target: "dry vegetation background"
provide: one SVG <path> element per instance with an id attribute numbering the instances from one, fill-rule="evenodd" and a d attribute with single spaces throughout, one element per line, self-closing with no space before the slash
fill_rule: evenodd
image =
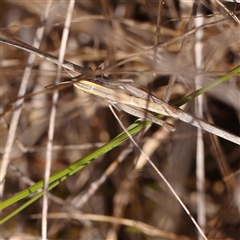
<path id="1" fill-rule="evenodd" d="M 192 1 L 165 1 L 160 14 L 158 1 L 151 0 L 141 1 L 90 1 L 76 1 L 74 9 L 65 59 L 85 67 L 97 68 L 102 62 L 107 66 L 112 65 L 111 79 L 130 78 L 140 85 L 146 87 L 161 99 L 166 95 L 169 80 L 175 80 L 169 102 L 174 102 L 194 91 L 196 72 L 194 53 L 195 35 L 189 32 L 193 30 L 196 10 Z M 143 158 L 138 165 L 139 153 L 137 149 L 132 148 L 115 170 L 98 188 L 95 194 L 87 199 L 86 203 L 71 212 L 78 213 L 110 216 L 135 220 L 151 225 L 156 231 L 150 230 L 144 233 L 143 226 L 139 231 L 113 222 L 107 222 L 102 216 L 97 222 L 91 219 L 75 220 L 70 218 L 66 220 L 52 219 L 48 221 L 48 239 L 117 239 L 157 239 L 197 239 L 197 230 L 188 216 L 157 174 Z M 53 157 L 51 171 L 55 172 L 84 156 L 122 132 L 121 127 L 104 102 L 71 87 L 61 90 L 57 108 L 57 116 L 55 128 Z M 211 137 L 209 133 L 204 133 L 206 212 L 207 222 L 206 233 L 209 239 L 239 239 L 239 186 L 236 182 L 239 177 L 239 146 L 222 139 Z M 181 122 L 173 120 L 178 129 L 173 134 L 154 124 L 145 134 L 140 135 L 136 140 L 168 180 L 194 216 L 197 217 L 196 186 L 196 128 Z M 52 103 L 52 93 L 45 93 L 25 99 L 11 155 L 11 164 L 6 178 L 5 199 L 29 186 L 25 178 L 36 182 L 43 179 L 44 173 L 49 116 Z M 202 44 L 203 50 L 203 86 L 240 64 L 239 23 L 217 2 L 201 1 L 201 6 L 204 16 L 204 23 Z M 110 164 L 118 159 L 131 144 L 128 141 L 97 159 L 54 189 L 49 204 L 49 213 L 70 212 L 69 206 L 79 203 L 81 197 L 90 189 L 91 183 L 99 179 Z M 204 95 L 204 118 L 239 136 L 239 76 L 235 76 L 225 83 Z M 1 32 L 31 44 L 46 4 L 46 1 L 0 1 Z M 1 102 L 3 107 L 6 100 L 17 96 L 28 54 L 16 48 L 1 44 Z M 61 36 L 66 15 L 68 1 L 54 1 L 46 25 L 46 31 L 40 48 L 57 56 L 61 41 Z M 0 227 L 3 237 L 22 234 L 41 235 L 41 219 L 36 219 L 31 216 L 42 211 L 42 200 L 39 200 Z M 41 91 L 48 85 L 54 83 L 57 69 L 55 65 L 37 57 L 26 92 Z M 4 115 L 1 122 L 1 156 L 4 149 L 12 114 L 12 106 Z M 227 9 L 239 17 L 240 3 L 223 2 Z M 125 126 L 130 125 L 136 118 L 122 112 L 118 114 Z M 160 47 L 128 60 L 131 54 L 139 53 L 162 42 Z M 25 201 L 23 201 L 3 211 L 4 216 Z M 190 112 L 194 112 L 194 100 L 185 108 Z M 62 81 L 70 80 L 69 74 L 63 70 Z M 118 67 L 114 67 L 115 63 L 123 59 L 127 61 Z M 14 171 L 11 166 L 15 166 L 19 172 Z"/>

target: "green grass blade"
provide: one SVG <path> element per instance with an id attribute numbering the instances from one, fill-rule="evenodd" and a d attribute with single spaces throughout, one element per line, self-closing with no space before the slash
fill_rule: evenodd
<path id="1" fill-rule="evenodd" d="M 35 196 L 30 199 L 30 200 L 23 204 L 18 208 L 2 219 L 0 220 L 0 224 L 2 224 L 21 211 L 30 205 L 37 200 L 43 196 L 44 192 L 45 191 L 42 191 Z M 48 191 L 49 191 L 59 184 L 59 182 L 57 181 L 53 183 L 49 186 Z"/>
<path id="2" fill-rule="evenodd" d="M 220 77 L 204 87 L 185 97 L 179 101 L 174 104 L 177 107 L 179 107 L 183 105 L 193 99 L 202 94 L 203 94 L 212 89 L 221 83 L 227 80 L 238 73 L 240 73 L 240 66 L 238 66 L 225 75 Z"/>

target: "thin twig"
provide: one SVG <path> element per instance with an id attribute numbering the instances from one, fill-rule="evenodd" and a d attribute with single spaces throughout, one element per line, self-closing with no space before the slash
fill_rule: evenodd
<path id="1" fill-rule="evenodd" d="M 72 214 L 66 213 L 51 213 L 47 215 L 49 219 L 58 219 L 60 218 L 65 219 L 69 219 L 69 218 L 77 220 L 88 220 L 92 221 L 105 222 L 116 223 L 135 228 L 147 235 L 154 237 L 161 237 L 172 240 L 190 240 L 190 238 L 186 236 L 176 235 L 172 233 L 163 231 L 156 228 L 152 226 L 139 221 L 135 221 L 130 219 L 121 218 L 117 218 L 103 215 L 88 214 L 70 213 Z M 40 214 L 34 214 L 30 216 L 33 219 L 41 218 L 43 216 Z"/>
<path id="2" fill-rule="evenodd" d="M 231 18 L 237 23 L 240 24 L 240 21 L 237 16 L 224 5 L 220 0 L 216 0 L 217 4 L 224 9 L 226 13 L 228 13 Z"/>
<path id="3" fill-rule="evenodd" d="M 53 104 L 52 105 L 50 119 L 49 123 L 48 138 L 46 154 L 46 165 L 45 167 L 44 186 L 43 207 L 42 212 L 43 217 L 42 220 L 42 236 L 43 240 L 47 240 L 47 222 L 48 200 L 48 193 L 49 179 L 51 170 L 52 152 L 52 147 L 54 134 L 54 130 L 56 115 L 56 107 L 58 99 L 59 94 L 60 93 L 56 90 L 53 95 L 52 100 Z M 57 74 L 55 82 L 55 84 L 59 84 L 60 80 L 62 65 L 63 62 L 68 38 L 69 30 L 71 22 L 72 14 L 75 2 L 75 0 L 70 0 L 68 6 L 65 24 L 60 48 L 59 61 Z"/>
<path id="4" fill-rule="evenodd" d="M 0 163 L 0 199 L 3 195 L 4 189 L 4 178 L 5 178 L 10 159 L 10 156 L 16 132 L 24 101 L 24 97 L 20 99 L 16 102 L 12 118 L 11 119 L 8 136 L 6 142 L 4 153 L 2 160 Z M 36 53 L 31 53 L 29 56 L 26 68 L 25 69 L 24 74 L 22 78 L 20 87 L 18 93 L 18 97 L 25 95 L 29 78 L 31 73 L 32 65 L 36 57 Z M 35 37 L 33 41 L 33 46 L 37 49 L 40 45 L 41 40 L 43 36 L 45 28 L 43 24 L 41 24 L 38 29 L 37 29 Z M 40 23 L 44 22 L 47 18 L 49 13 L 51 3 L 47 3 L 46 9 L 43 16 Z"/>
<path id="5" fill-rule="evenodd" d="M 202 129 L 198 128 L 197 131 L 196 154 L 196 160 L 197 192 L 197 219 L 200 227 L 205 233 L 206 222 L 206 218 L 205 195 L 205 175 L 204 152 L 204 147 L 203 134 Z M 194 52 L 195 54 L 195 61 L 197 72 L 202 72 L 203 70 L 204 59 L 203 56 L 203 30 L 202 28 L 194 34 L 196 40 Z M 196 1 L 196 11 L 195 26 L 196 28 L 200 27 L 204 25 L 204 18 L 202 15 L 201 1 Z M 196 108 L 195 111 L 196 116 L 202 119 L 203 117 L 203 95 L 201 95 L 195 99 Z M 203 80 L 202 76 L 197 74 L 195 81 L 196 89 L 202 88 L 202 84 Z M 198 234 L 198 240 L 203 240 L 201 234 Z"/>
<path id="6" fill-rule="evenodd" d="M 195 226 L 204 239 L 207 240 L 207 238 L 202 230 L 185 205 L 179 197 L 171 185 L 164 176 L 158 169 L 156 166 L 146 154 L 139 146 L 128 131 L 124 126 L 118 117 L 113 108 L 110 104 L 109 107 L 122 128 L 132 142 L 137 148 L 144 157 L 145 157 L 156 172 L 164 182 L 175 197 L 179 203 L 188 215 Z"/>

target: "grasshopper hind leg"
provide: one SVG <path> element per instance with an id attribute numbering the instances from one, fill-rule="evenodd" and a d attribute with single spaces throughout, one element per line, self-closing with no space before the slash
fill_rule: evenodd
<path id="1" fill-rule="evenodd" d="M 153 114 L 143 109 L 135 108 L 128 105 L 122 104 L 116 104 L 116 106 L 114 105 L 115 108 L 120 109 L 134 116 L 139 117 L 142 119 L 153 122 L 164 127 L 170 131 L 173 132 L 176 130 L 175 126 L 157 117 Z"/>

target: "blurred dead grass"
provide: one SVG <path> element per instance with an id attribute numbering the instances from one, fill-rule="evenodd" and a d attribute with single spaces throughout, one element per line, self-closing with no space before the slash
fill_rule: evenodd
<path id="1" fill-rule="evenodd" d="M 168 1 L 163 6 L 160 29 L 156 29 L 158 3 L 154 1 L 133 1 L 129 2 L 115 1 L 77 1 L 74 11 L 65 59 L 85 67 L 97 68 L 101 63 L 112 66 L 106 70 L 114 79 L 123 78 L 131 78 L 140 85 L 147 86 L 161 99 L 165 95 L 166 84 L 171 76 L 176 76 L 176 82 L 172 91 L 171 102 L 194 90 L 194 78 L 196 74 L 193 52 L 195 42 L 194 35 L 189 33 L 194 29 L 191 4 Z M 196 230 L 188 217 L 153 171 L 148 165 L 136 172 L 133 167 L 137 152 L 133 151 L 81 209 L 82 212 L 128 218 L 141 221 L 169 233 L 169 239 L 185 239 L 172 237 L 171 233 L 187 236 L 196 240 Z M 55 172 L 90 152 L 122 131 L 118 124 L 104 103 L 71 87 L 60 91 L 55 131 L 52 172 Z M 151 158 L 177 191 L 195 217 L 196 213 L 195 160 L 195 129 L 183 123 L 176 123 L 178 129 L 174 134 L 166 133 L 157 134 L 158 127 L 154 126 L 138 141 L 142 148 L 148 139 L 155 140 L 157 148 L 151 153 Z M 220 144 L 216 146 L 209 136 L 205 133 L 206 153 L 206 182 L 208 231 L 211 239 L 236 239 L 239 226 L 239 211 L 230 199 L 233 193 L 228 192 L 218 165 L 219 157 L 216 153 L 221 151 L 231 174 L 239 169 L 239 148 L 233 144 L 220 140 Z M 48 125 L 52 93 L 46 93 L 26 99 L 18 127 L 17 136 L 11 155 L 11 164 L 20 169 L 23 175 L 34 181 L 43 179 Z M 204 84 L 229 71 L 239 63 L 240 55 L 239 26 L 215 3 L 210 4 L 206 3 L 203 47 L 204 61 Z M 45 1 L 19 1 L 13 2 L 5 1 L 2 3 L 1 28 L 4 33 L 31 44 L 33 38 L 45 5 Z M 205 95 L 205 108 L 216 124 L 239 135 L 239 75 Z M 151 239 L 155 238 L 115 225 L 72 220 L 64 222 L 51 219 L 48 224 L 50 239 L 104 239 L 112 231 L 118 235 L 118 239 Z M 104 171 L 126 147 L 127 143 L 92 163 L 60 185 L 53 193 L 65 200 L 60 204 L 50 203 L 49 212 L 69 211 L 64 208 L 76 195 L 85 193 L 92 182 L 100 178 Z M 1 100 L 16 97 L 22 74 L 26 65 L 28 54 L 21 50 L 1 44 Z M 67 1 L 56 1 L 46 25 L 46 34 L 40 48 L 57 56 L 59 49 L 63 24 L 65 20 Z M 40 235 L 40 220 L 30 220 L 31 214 L 41 213 L 41 202 L 37 202 L 4 225 L 3 236 L 12 235 L 15 231 Z M 37 58 L 28 88 L 28 92 L 43 90 L 45 86 L 54 83 L 56 66 Z M 6 198 L 28 186 L 10 169 L 6 181 Z M 10 121 L 12 113 L 10 108 L 1 120 L 1 151 L 2 153 L 8 132 L 7 127 Z M 127 127 L 135 118 L 120 112 L 121 119 Z M 233 11 L 239 11 L 239 4 L 230 3 L 226 6 Z M 70 77 L 64 72 L 62 81 L 66 80 Z M 149 49 L 155 45 L 160 46 L 154 51 Z M 154 144 L 150 143 L 146 150 Z"/>

